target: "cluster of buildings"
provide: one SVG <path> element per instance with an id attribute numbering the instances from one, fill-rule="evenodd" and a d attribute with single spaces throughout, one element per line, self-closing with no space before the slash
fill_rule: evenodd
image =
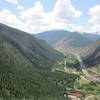
<path id="1" fill-rule="evenodd" d="M 69 91 L 65 91 L 67 92 L 65 94 L 70 98 L 73 100 L 79 100 L 89 97 L 93 97 L 94 95 L 93 94 L 89 94 L 85 96 L 83 94 L 79 93 L 73 93 Z"/>

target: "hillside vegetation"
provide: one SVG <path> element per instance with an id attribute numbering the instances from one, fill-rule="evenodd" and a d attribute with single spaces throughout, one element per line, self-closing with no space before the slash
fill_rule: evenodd
<path id="1" fill-rule="evenodd" d="M 86 54 L 87 58 L 86 56 L 85 62 L 86 62 L 88 66 L 96 66 L 100 67 L 100 40 L 97 40 L 97 41 L 88 46 L 88 50 Z"/>
<path id="2" fill-rule="evenodd" d="M 64 57 L 63 54 L 62 54 L 59 52 L 55 50 L 44 41 L 39 39 L 37 39 L 33 37 L 27 33 L 20 31 L 16 29 L 11 28 L 2 24 L 0 24 L 0 45 L 1 43 L 0 47 L 5 49 L 6 48 L 8 49 L 6 50 L 12 49 L 12 52 L 16 50 L 16 52 L 18 51 L 19 54 L 20 51 L 20 56 L 22 56 L 24 61 L 24 59 L 26 59 L 36 67 L 47 67 L 48 64 L 48 67 L 55 63 L 58 60 L 62 59 Z M 17 53 L 14 53 L 16 54 L 17 54 Z"/>
<path id="3" fill-rule="evenodd" d="M 30 35 L 26 33 L 1 24 L 0 25 L 0 99 L 3 100 L 16 100 L 14 99 L 21 100 L 65 100 L 65 99 L 63 96 L 64 92 L 64 88 L 63 85 L 58 85 L 59 81 L 62 81 L 70 76 L 71 74 L 67 74 L 57 71 L 53 73 L 50 68 L 51 68 L 52 65 L 58 61 L 59 61 L 64 58 L 63 54 L 62 54 L 55 50 L 45 42 L 41 40 L 37 39 Z M 74 76 L 72 73 L 72 78 Z"/>

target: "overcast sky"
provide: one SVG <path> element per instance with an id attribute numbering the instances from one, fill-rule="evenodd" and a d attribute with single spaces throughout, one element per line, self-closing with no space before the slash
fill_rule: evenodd
<path id="1" fill-rule="evenodd" d="M 63 29 L 71 31 L 88 32 L 100 32 L 100 0 L 0 0 L 0 22 L 8 25 L 22 30 L 33 34 L 40 32 L 42 32 L 48 30 Z"/>

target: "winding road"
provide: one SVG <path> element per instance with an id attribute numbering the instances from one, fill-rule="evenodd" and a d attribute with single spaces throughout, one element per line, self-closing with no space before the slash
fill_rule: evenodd
<path id="1" fill-rule="evenodd" d="M 94 75 L 90 75 L 88 72 L 86 67 L 81 58 L 78 54 L 75 54 L 80 64 L 83 74 L 90 80 L 96 82 L 100 82 L 100 76 Z"/>

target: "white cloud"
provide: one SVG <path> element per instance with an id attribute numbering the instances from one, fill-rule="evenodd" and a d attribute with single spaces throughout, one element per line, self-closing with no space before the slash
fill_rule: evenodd
<path id="1" fill-rule="evenodd" d="M 84 29 L 84 27 L 80 25 L 78 26 L 71 24 L 71 22 L 78 19 L 82 14 L 83 13 L 75 9 L 72 5 L 70 0 L 57 0 L 57 1 L 54 8 L 51 12 L 46 12 L 44 8 L 40 2 L 36 2 L 34 6 L 35 7 L 30 8 L 26 10 L 25 11 L 23 7 L 20 6 L 18 7 L 17 8 L 23 11 L 21 13 L 20 11 L 20 16 L 17 16 L 10 11 L 6 9 L 4 9 L 1 11 L 0 12 L 0 22 L 14 27 L 22 30 L 28 32 L 32 33 L 36 33 L 48 30 L 59 29 L 64 29 L 72 31 L 81 31 L 81 33 Z"/>
<path id="2" fill-rule="evenodd" d="M 100 5 L 96 5 L 98 6 L 94 6 L 94 7 L 89 9 L 89 13 L 91 16 L 91 20 L 90 18 L 89 22 L 97 24 L 100 24 Z"/>
<path id="3" fill-rule="evenodd" d="M 24 6 L 18 5 L 17 8 L 19 10 L 24 10 Z"/>
<path id="4" fill-rule="evenodd" d="M 83 25 L 79 25 L 69 24 L 68 27 L 69 32 L 70 31 L 74 31 L 81 32 L 81 33 L 86 31 L 84 26 Z"/>
<path id="5" fill-rule="evenodd" d="M 11 13 L 12 12 L 6 9 L 2 9 L 4 10 L 0 11 L 0 23 L 3 23 L 10 26 L 20 29 L 24 31 L 25 27 L 23 22 L 16 17 L 18 16 L 15 16 L 15 15 Z"/>
<path id="6" fill-rule="evenodd" d="M 63 0 L 63 2 L 60 1 L 62 0 L 57 0 L 56 4 L 52 12 L 46 12 L 44 8 L 40 2 L 36 2 L 35 6 L 31 8 L 29 8 L 29 9 L 22 12 L 20 18 L 26 22 L 28 26 L 36 28 L 34 29 L 36 30 L 31 30 L 36 32 L 43 31 L 53 29 L 67 29 L 67 25 L 68 26 L 66 22 L 69 21 L 75 20 L 79 18 L 80 17 L 82 13 L 81 12 L 76 10 L 72 5 L 70 1 L 71 0 Z M 65 6 L 67 5 L 68 7 Z M 68 5 L 67 3 L 68 1 Z"/>
<path id="7" fill-rule="evenodd" d="M 46 17 L 46 13 L 44 12 L 44 9 L 40 2 L 37 2 L 33 8 L 30 8 L 28 10 L 26 10 L 21 13 L 21 16 L 20 16 L 22 19 L 26 20 L 26 21 L 34 23 L 35 25 L 41 24 L 41 21 L 43 20 L 43 18 L 45 18 Z M 42 22 L 42 23 L 44 23 Z M 34 21 L 34 22 L 33 22 Z M 35 22 L 36 22 L 36 23 Z"/>
<path id="8" fill-rule="evenodd" d="M 4 0 L 10 3 L 18 4 L 18 0 Z"/>
<path id="9" fill-rule="evenodd" d="M 89 9 L 89 14 L 91 15 L 91 19 L 89 19 L 89 21 L 88 26 L 82 25 L 78 25 L 72 24 L 74 20 L 75 21 L 78 20 L 82 14 L 82 12 L 75 9 L 73 5 L 71 4 L 71 0 L 57 0 L 56 5 L 55 3 L 54 9 L 50 12 L 46 12 L 44 8 L 40 2 L 36 2 L 34 6 L 35 7 L 30 8 L 26 10 L 25 10 L 23 6 L 19 5 L 18 4 L 17 9 L 22 10 L 19 16 L 17 16 L 10 11 L 6 9 L 1 10 L 0 13 L 0 22 L 11 26 L 22 30 L 28 32 L 32 33 L 36 33 L 48 30 L 59 29 L 65 29 L 71 31 L 88 32 L 95 32 L 99 31 L 100 33 L 100 5 L 93 7 Z M 18 0 L 5 0 L 8 1 L 17 1 L 16 5 L 18 2 Z"/>
<path id="10" fill-rule="evenodd" d="M 62 20 L 67 21 L 72 21 L 74 19 L 78 19 L 82 14 L 82 12 L 75 9 L 71 3 L 71 0 L 57 0 L 56 4 L 54 8 L 54 12 L 55 16 Z"/>
<path id="11" fill-rule="evenodd" d="M 93 24 L 92 25 L 90 29 L 91 32 L 100 32 L 100 5 L 97 5 L 89 9 L 89 13 L 91 17 L 89 20 L 89 23 Z"/>
<path id="12" fill-rule="evenodd" d="M 2 9 L 4 10 L 0 11 L 0 22 L 2 22 L 9 25 L 14 25 L 15 23 L 16 22 L 20 22 L 15 15 L 11 13 L 12 12 L 6 9 Z"/>
<path id="13" fill-rule="evenodd" d="M 96 32 L 98 32 L 96 33 L 100 32 L 100 24 L 95 24 L 88 30 L 93 33 Z"/>

